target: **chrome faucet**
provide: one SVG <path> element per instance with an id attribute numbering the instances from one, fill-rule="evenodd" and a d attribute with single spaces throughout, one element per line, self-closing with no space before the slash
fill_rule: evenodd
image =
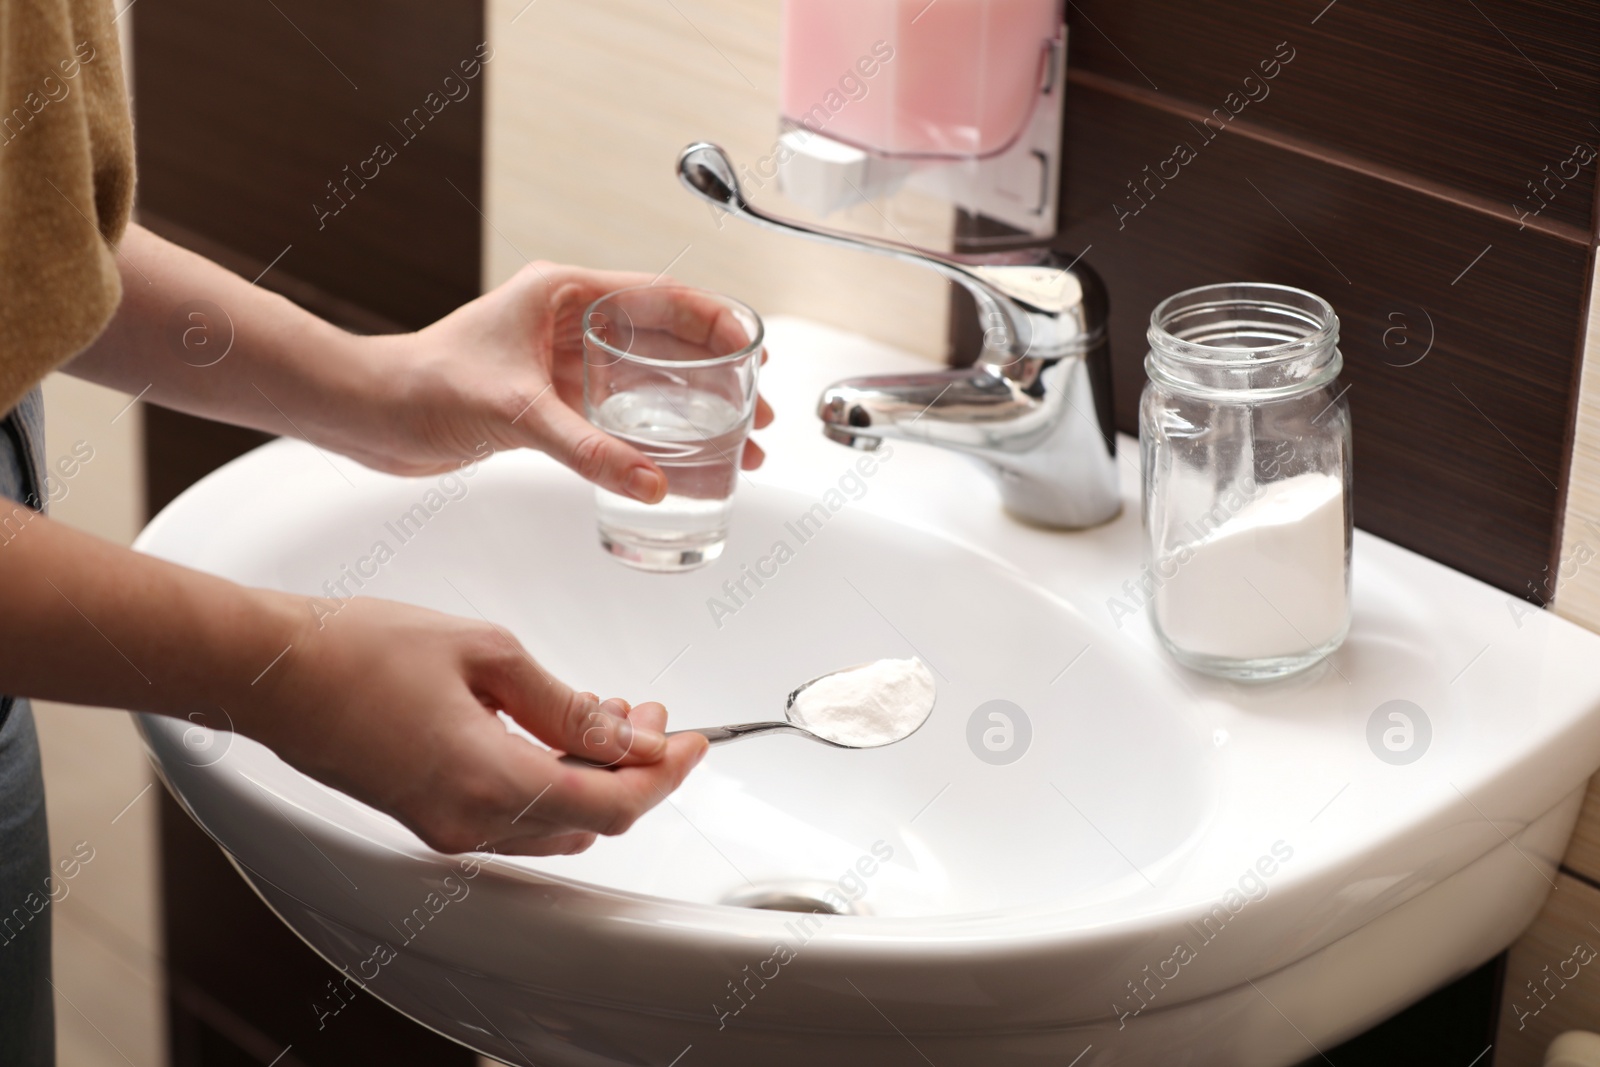
<path id="1" fill-rule="evenodd" d="M 1080 262 L 1065 263 L 1049 252 L 940 256 L 903 244 L 850 235 L 775 217 L 751 205 L 742 194 L 733 164 L 721 147 L 697 142 L 679 155 L 678 175 L 689 190 L 721 210 L 770 229 L 919 264 L 961 285 L 975 298 L 984 340 L 974 365 L 965 370 L 859 377 L 826 388 L 817 407 L 826 436 L 842 444 L 871 451 L 885 439 L 918 441 L 964 453 L 982 461 L 996 477 L 1004 507 L 1019 518 L 1048 527 L 1084 528 L 1110 521 L 1121 509 L 1111 405 L 1111 385 L 1104 288 L 1097 275 Z"/>

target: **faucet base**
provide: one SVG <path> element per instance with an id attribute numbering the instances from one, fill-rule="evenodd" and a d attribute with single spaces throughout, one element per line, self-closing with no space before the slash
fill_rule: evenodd
<path id="1" fill-rule="evenodd" d="M 1113 483 L 1108 493 L 1086 497 L 1080 494 L 1068 500 L 1061 497 L 1057 486 L 1040 484 L 1037 480 L 1003 469 L 992 469 L 1000 494 L 1002 507 L 1010 516 L 1028 525 L 1051 530 L 1082 530 L 1102 525 L 1119 517 L 1122 511 L 1120 488 Z"/>

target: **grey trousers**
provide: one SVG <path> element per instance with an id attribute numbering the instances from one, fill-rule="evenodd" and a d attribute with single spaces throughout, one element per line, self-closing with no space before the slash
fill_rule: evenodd
<path id="1" fill-rule="evenodd" d="M 0 696 L 0 1065 L 7 1067 L 52 1067 L 55 1060 L 52 988 L 50 982 L 51 950 L 50 900 L 52 885 L 41 762 L 30 704 L 26 700 Z M 0 495 L 41 511 L 46 498 L 41 462 L 42 445 L 42 401 L 37 388 L 0 422 Z M 16 506 L 0 501 L 6 515 Z"/>

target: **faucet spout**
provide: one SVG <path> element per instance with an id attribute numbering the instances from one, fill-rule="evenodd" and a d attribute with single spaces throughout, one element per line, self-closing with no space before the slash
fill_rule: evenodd
<path id="1" fill-rule="evenodd" d="M 966 370 L 852 378 L 826 388 L 817 409 L 826 436 L 858 448 L 875 447 L 884 439 L 918 442 L 957 451 L 981 461 L 994 474 L 1005 509 L 1025 521 L 1054 528 L 1088 528 L 1108 521 L 1121 511 L 1121 499 L 1114 457 L 1114 439 L 1108 440 L 1098 416 L 1086 361 L 1061 360 L 1041 369 L 1035 388 L 980 364 Z"/>
<path id="2" fill-rule="evenodd" d="M 1017 451 L 1010 439 L 1019 420 L 1037 416 L 1037 405 L 1012 383 L 979 367 L 971 370 L 902 375 L 877 375 L 848 379 L 827 387 L 818 403 L 818 414 L 830 438 L 841 430 L 857 438 L 919 441 L 970 452 Z"/>

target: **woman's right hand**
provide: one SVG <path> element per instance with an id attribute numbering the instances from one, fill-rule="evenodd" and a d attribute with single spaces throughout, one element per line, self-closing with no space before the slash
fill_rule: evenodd
<path id="1" fill-rule="evenodd" d="M 357 597 L 316 621 L 294 597 L 307 624 L 287 654 L 260 681 L 250 706 L 234 714 L 239 731 L 266 744 L 293 766 L 399 819 L 430 846 L 443 852 L 483 850 L 532 855 L 570 854 L 587 849 L 598 834 L 619 835 L 678 786 L 706 752 L 706 740 L 694 734 L 665 738 L 666 710 L 658 703 L 634 705 L 575 691 L 540 668 L 514 638 L 498 627 L 393 602 Z M 494 712 L 502 710 L 555 751 L 548 751 L 508 732 Z M 597 769 L 558 760 L 564 751 L 607 766 Z"/>

